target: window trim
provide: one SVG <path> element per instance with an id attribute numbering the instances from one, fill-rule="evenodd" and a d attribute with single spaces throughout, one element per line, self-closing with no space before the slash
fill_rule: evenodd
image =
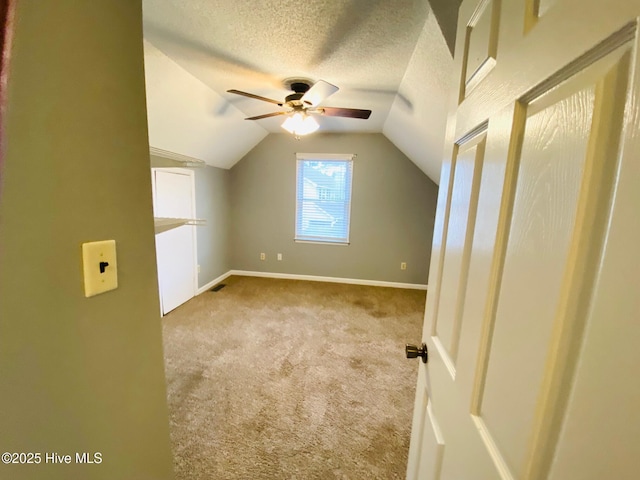
<path id="1" fill-rule="evenodd" d="M 346 246 L 350 246 L 350 230 L 352 205 L 354 162 L 355 154 L 317 153 L 296 153 L 296 175 L 295 180 L 296 184 L 295 195 L 294 239 L 294 242 L 299 243 Z M 328 237 L 324 238 L 320 237 L 310 238 L 312 237 L 302 238 L 298 238 L 298 233 L 297 229 L 298 225 L 299 205 L 298 198 L 299 190 L 299 180 L 301 161 L 337 161 L 350 162 L 350 175 L 348 189 L 349 197 L 347 213 L 348 213 L 348 219 L 346 233 L 346 240 L 338 240 Z"/>

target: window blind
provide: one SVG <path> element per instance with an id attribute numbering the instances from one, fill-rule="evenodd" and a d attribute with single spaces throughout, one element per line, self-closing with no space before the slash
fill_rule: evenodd
<path id="1" fill-rule="evenodd" d="M 353 159 L 353 155 L 333 154 L 297 154 L 296 220 L 295 231 L 295 240 L 300 241 L 323 242 L 341 244 L 349 244 L 349 237 Z"/>

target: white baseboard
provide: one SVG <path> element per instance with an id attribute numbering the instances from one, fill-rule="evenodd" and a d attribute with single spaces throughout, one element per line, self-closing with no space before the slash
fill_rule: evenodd
<path id="1" fill-rule="evenodd" d="M 427 285 L 423 284 L 403 283 L 372 280 L 344 278 L 294 274 L 264 272 L 235 270 L 231 270 L 219 279 L 224 279 L 231 275 L 260 277 L 298 280 L 337 283 L 362 285 L 421 290 L 427 290 Z M 216 282 L 221 280 L 216 279 Z"/>
<path id="2" fill-rule="evenodd" d="M 231 275 L 232 275 L 232 271 L 228 271 L 205 285 L 201 287 L 196 291 L 196 295 L 199 295 L 214 287 L 216 285 L 224 280 Z"/>

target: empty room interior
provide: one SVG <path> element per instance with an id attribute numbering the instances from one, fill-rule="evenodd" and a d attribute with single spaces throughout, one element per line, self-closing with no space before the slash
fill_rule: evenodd
<path id="1" fill-rule="evenodd" d="M 143 4 L 145 71 L 156 239 L 171 435 L 177 478 L 237 478 L 356 477 L 365 470 L 370 478 L 401 478 L 405 473 L 415 386 L 415 365 L 404 358 L 404 342 L 418 342 L 425 302 L 443 142 L 452 56 L 429 2 L 311 2 L 273 7 L 246 3 L 210 6 L 205 2 L 148 1 Z M 284 122 L 299 113 L 318 130 L 287 130 Z M 446 18 L 453 32 L 455 16 Z"/>
<path id="2" fill-rule="evenodd" d="M 640 387 L 633 374 L 639 360 L 640 304 L 632 285 L 640 285 L 639 163 L 640 106 L 638 2 L 583 0 L 310 0 L 306 1 L 116 0 L 38 2 L 1 0 L 0 156 L 0 480 L 69 479 L 113 480 L 274 479 L 543 480 L 637 478 Z"/>

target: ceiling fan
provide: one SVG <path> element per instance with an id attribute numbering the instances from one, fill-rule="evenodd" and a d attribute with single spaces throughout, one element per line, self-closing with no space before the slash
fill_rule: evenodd
<path id="1" fill-rule="evenodd" d="M 227 92 L 275 104 L 289 109 L 246 118 L 246 120 L 257 120 L 275 116 L 290 115 L 281 126 L 297 136 L 311 133 L 319 127 L 318 123 L 308 114 L 319 114 L 329 116 L 363 119 L 368 119 L 371 114 L 371 110 L 347 108 L 318 106 L 322 101 L 339 90 L 339 88 L 323 80 L 319 80 L 314 83 L 305 79 L 291 79 L 284 82 L 286 88 L 294 92 L 286 97 L 283 102 L 250 93 L 232 89 Z"/>

